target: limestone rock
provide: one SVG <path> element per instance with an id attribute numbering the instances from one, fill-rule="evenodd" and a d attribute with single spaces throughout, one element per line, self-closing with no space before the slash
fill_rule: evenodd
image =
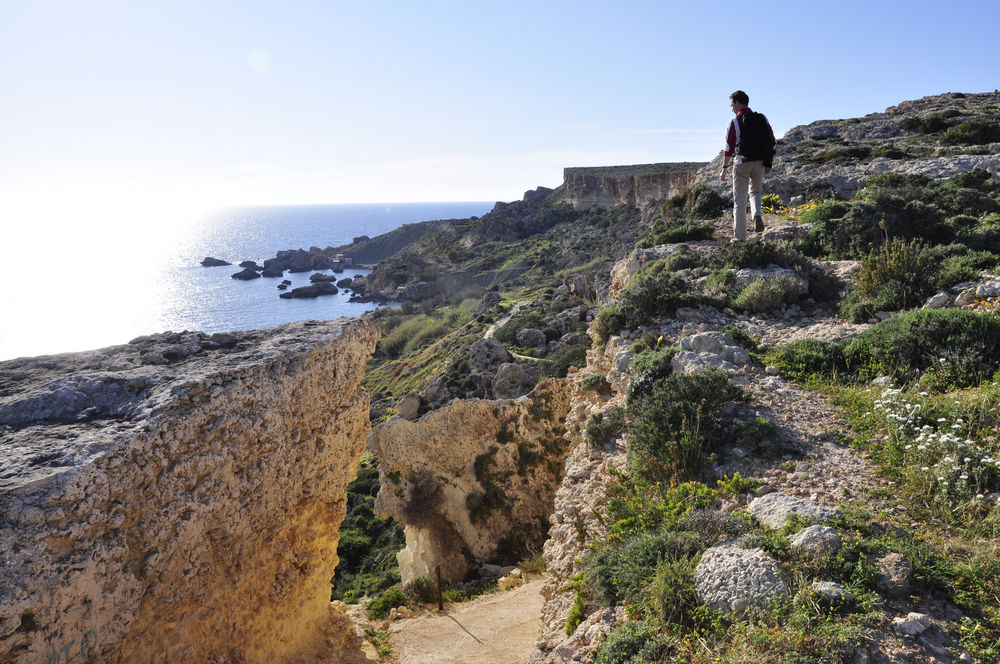
<path id="1" fill-rule="evenodd" d="M 778 493 L 771 493 L 754 499 L 748 506 L 748 511 L 755 516 L 764 524 L 774 528 L 781 528 L 789 515 L 794 514 L 804 517 L 812 517 L 822 520 L 827 520 L 840 514 L 839 510 L 821 506 L 809 500 L 785 495 Z"/>
<path id="2" fill-rule="evenodd" d="M 523 328 L 516 333 L 516 341 L 519 346 L 528 347 L 536 347 L 546 345 L 546 339 L 545 335 L 541 330 L 534 328 Z"/>
<path id="3" fill-rule="evenodd" d="M 479 373 L 493 373 L 501 364 L 510 361 L 510 355 L 501 342 L 491 338 L 483 338 L 472 343 L 469 350 L 469 366 L 471 371 Z"/>
<path id="4" fill-rule="evenodd" d="M 927 630 L 931 624 L 929 616 L 923 613 L 911 612 L 905 618 L 900 616 L 895 617 L 892 622 L 893 626 L 899 633 L 909 636 L 915 636 L 920 634 Z"/>
<path id="5" fill-rule="evenodd" d="M 538 371 L 534 366 L 512 362 L 503 364 L 498 367 L 496 375 L 492 383 L 492 388 L 495 398 L 499 399 L 508 398 L 515 398 L 528 393 L 538 383 Z"/>
<path id="6" fill-rule="evenodd" d="M 753 606 L 762 607 L 772 598 L 787 594 L 787 588 L 781 576 L 781 569 L 779 563 L 765 554 L 761 549 L 741 549 L 734 540 L 728 540 L 705 550 L 695 572 L 695 588 L 698 599 L 711 608 L 722 613 L 741 612 Z"/>
<path id="7" fill-rule="evenodd" d="M 842 540 L 836 529 L 826 526 L 814 525 L 803 529 L 794 535 L 790 541 L 790 547 L 814 555 L 824 555 L 836 552 L 842 546 Z"/>
<path id="8" fill-rule="evenodd" d="M 338 527 L 344 517 L 346 485 L 354 478 L 368 428 L 368 397 L 359 385 L 379 332 L 374 326 L 352 318 L 325 322 L 308 321 L 230 335 L 164 333 L 136 339 L 130 344 L 81 353 L 0 362 L 0 403 L 9 417 L 0 429 L 0 635 L 0 661 L 45 661 L 67 643 L 84 657 L 103 662 L 312 661 L 332 643 L 351 640 L 337 632 L 329 598 L 329 578 L 337 563 Z M 171 355 L 171 347 L 201 348 L 166 364 L 147 364 L 145 357 Z M 15 631 L 29 611 L 38 629 Z"/>
<path id="9" fill-rule="evenodd" d="M 426 300 L 441 294 L 441 288 L 437 283 L 422 281 L 407 284 L 398 288 L 393 295 L 393 299 L 402 301 L 404 300 L 421 301 Z"/>
<path id="10" fill-rule="evenodd" d="M 565 383 L 550 379 L 517 401 L 455 400 L 414 422 L 393 418 L 373 430 L 368 447 L 380 460 L 380 490 L 375 504 L 377 512 L 405 524 L 406 547 L 397 555 L 404 584 L 419 576 L 429 576 L 439 563 L 445 580 L 463 579 L 470 563 L 489 563 L 496 555 L 501 541 L 513 539 L 540 546 L 545 538 L 544 525 L 552 512 L 553 498 L 568 449 L 562 427 L 569 400 Z"/>
<path id="11" fill-rule="evenodd" d="M 940 291 L 927 299 L 924 305 L 924 308 L 933 309 L 941 309 L 947 307 L 951 302 L 951 298 L 947 292 Z"/>
<path id="12" fill-rule="evenodd" d="M 749 357 L 744 349 L 736 344 L 729 335 L 723 332 L 704 332 L 683 337 L 680 344 L 683 351 L 674 356 L 670 362 L 675 372 L 686 374 L 690 374 L 709 369 L 718 369 L 735 372 L 749 363 Z"/>
<path id="13" fill-rule="evenodd" d="M 825 605 L 836 607 L 853 602 L 853 596 L 847 589 L 839 584 L 833 582 L 815 581 L 809 586 L 812 593 L 820 598 Z"/>
<path id="14" fill-rule="evenodd" d="M 906 557 L 898 553 L 890 553 L 878 560 L 877 565 L 879 573 L 876 581 L 878 589 L 893 599 L 904 599 L 909 596 L 911 587 L 912 565 Z"/>

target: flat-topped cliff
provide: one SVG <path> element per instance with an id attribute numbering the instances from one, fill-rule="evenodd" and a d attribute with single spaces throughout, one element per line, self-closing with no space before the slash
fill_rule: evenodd
<path id="1" fill-rule="evenodd" d="M 564 184 L 557 190 L 559 199 L 571 205 L 576 209 L 588 209 L 594 207 L 610 208 L 620 204 L 641 207 L 651 201 L 662 201 L 686 189 L 695 183 L 698 170 L 707 164 L 703 162 L 678 162 L 622 166 L 564 168 Z"/>
<path id="2" fill-rule="evenodd" d="M 339 617 L 331 612 L 329 583 L 337 562 L 337 529 L 345 514 L 346 486 L 354 477 L 368 431 L 368 396 L 359 384 L 378 335 L 376 327 L 357 319 L 310 321 L 236 334 L 168 333 L 139 338 L 128 344 L 90 352 L 22 359 L 0 363 L 0 585 L 0 661 L 205 662 L 323 662 L 333 652 L 336 661 L 364 661 L 351 650 L 352 632 L 334 627 Z"/>

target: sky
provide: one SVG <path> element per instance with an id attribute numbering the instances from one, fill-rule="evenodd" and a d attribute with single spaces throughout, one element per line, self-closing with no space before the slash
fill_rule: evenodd
<path id="1" fill-rule="evenodd" d="M 29 219 L 68 221 L 85 210 L 201 208 L 250 204 L 512 200 L 534 187 L 560 185 L 563 167 L 708 160 L 718 153 L 729 112 L 728 94 L 738 88 L 749 92 L 752 107 L 768 115 L 777 133 L 814 120 L 860 116 L 909 99 L 951 91 L 980 92 L 1000 87 L 995 46 L 1000 4 L 992 1 L 737 2 L 607 1 L 300 1 L 0 0 L 0 222 L 6 234 Z"/>

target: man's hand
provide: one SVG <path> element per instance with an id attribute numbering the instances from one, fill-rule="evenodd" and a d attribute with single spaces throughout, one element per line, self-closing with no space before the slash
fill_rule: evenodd
<path id="1" fill-rule="evenodd" d="M 764 167 L 764 174 L 769 174 L 771 171 L 771 167 Z"/>

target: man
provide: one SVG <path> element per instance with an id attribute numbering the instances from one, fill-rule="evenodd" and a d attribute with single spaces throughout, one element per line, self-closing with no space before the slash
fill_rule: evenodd
<path id="1" fill-rule="evenodd" d="M 763 175 L 770 172 L 776 143 L 772 128 L 763 115 L 753 113 L 748 105 L 749 101 L 748 95 L 740 89 L 730 94 L 731 106 L 735 116 L 728 127 L 723 155 L 723 166 L 720 179 L 725 180 L 730 166 L 735 162 L 733 174 L 734 222 L 734 236 L 737 241 L 745 241 L 747 233 L 746 206 L 749 192 L 755 232 L 762 232 L 764 228 L 761 206 Z"/>

